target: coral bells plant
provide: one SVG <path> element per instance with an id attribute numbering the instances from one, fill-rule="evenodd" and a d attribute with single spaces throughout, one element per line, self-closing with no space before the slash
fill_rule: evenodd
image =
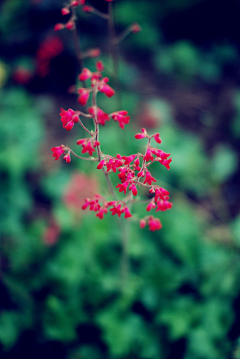
<path id="1" fill-rule="evenodd" d="M 73 130 L 75 124 L 79 124 L 86 133 L 86 137 L 78 139 L 76 143 L 81 147 L 81 156 L 77 154 L 70 148 L 64 145 L 57 146 L 52 148 L 53 155 L 57 161 L 62 155 L 67 163 L 71 162 L 71 155 L 80 159 L 97 162 L 96 169 L 103 171 L 108 185 L 110 198 L 106 198 L 102 194 L 97 194 L 92 198 L 86 198 L 82 209 L 87 210 L 94 211 L 99 219 L 103 219 L 107 214 L 116 215 L 125 219 L 132 218 L 137 219 L 132 214 L 132 207 L 139 199 L 139 189 L 143 188 L 148 190 L 151 199 L 147 200 L 146 211 L 146 216 L 140 220 L 140 227 L 143 228 L 148 224 L 150 231 L 160 230 L 162 226 L 160 220 L 152 215 L 152 212 L 165 211 L 172 208 L 172 204 L 169 200 L 169 192 L 157 184 L 157 181 L 151 173 L 150 168 L 153 163 L 157 162 L 168 170 L 170 169 L 170 164 L 172 160 L 169 153 L 166 153 L 157 147 L 161 144 L 160 133 L 149 134 L 145 128 L 135 135 L 135 139 L 145 141 L 146 145 L 143 153 L 136 153 L 125 156 L 118 154 L 114 156 L 105 153 L 101 146 L 100 133 L 100 129 L 110 121 L 115 121 L 122 130 L 130 123 L 130 117 L 126 110 L 118 110 L 111 113 L 106 112 L 98 106 L 97 98 L 99 91 L 109 98 L 115 95 L 115 90 L 109 84 L 109 78 L 103 76 L 104 66 L 101 61 L 97 61 L 95 72 L 85 67 L 81 71 L 78 78 L 82 85 L 78 90 L 78 103 L 83 106 L 88 106 L 87 111 L 74 110 L 69 108 L 68 110 L 61 109 L 60 115 L 63 126 L 67 131 Z M 80 5 L 85 5 L 85 1 L 75 1 L 61 11 L 66 15 L 70 8 Z M 119 182 L 114 189 L 111 180 L 112 174 L 118 177 Z M 89 122 L 93 124 L 93 129 L 89 130 Z M 73 16 L 70 21 L 75 21 Z"/>

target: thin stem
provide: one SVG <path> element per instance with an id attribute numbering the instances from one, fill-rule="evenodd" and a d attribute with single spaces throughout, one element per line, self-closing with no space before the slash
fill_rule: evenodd
<path id="1" fill-rule="evenodd" d="M 78 31 L 77 22 L 75 19 L 75 25 L 73 31 L 73 37 L 75 50 L 79 64 L 80 72 L 82 71 L 83 67 L 82 53 L 82 49 L 79 35 Z M 74 7 L 72 7 L 73 16 L 76 20 L 77 19 L 76 12 L 76 8 Z"/>
<path id="2" fill-rule="evenodd" d="M 113 2 L 109 1 L 108 6 L 108 29 L 109 35 L 110 51 L 112 58 L 113 62 L 114 76 L 114 80 L 116 89 L 116 93 L 118 97 L 119 107 L 121 102 L 120 93 L 120 86 L 118 78 L 119 62 L 118 55 L 117 40 L 115 32 L 114 22 L 113 13 L 112 3 Z"/>
<path id="3" fill-rule="evenodd" d="M 132 26 L 128 27 L 119 35 L 121 36 L 116 37 L 115 42 L 116 45 L 123 41 L 125 38 L 126 37 L 131 33 L 131 27 Z"/>
<path id="4" fill-rule="evenodd" d="M 98 159 L 97 158 L 89 157 L 91 158 L 83 157 L 78 155 L 70 149 L 70 152 L 76 157 L 80 159 L 91 161 L 98 161 Z"/>
<path id="5" fill-rule="evenodd" d="M 107 20 L 109 19 L 109 15 L 104 13 L 103 13 L 95 8 L 93 8 L 92 13 L 104 19 L 108 19 Z"/>
<path id="6" fill-rule="evenodd" d="M 75 25 L 73 29 L 73 38 L 75 50 L 79 65 L 79 69 L 81 73 L 84 66 L 83 59 L 83 55 L 80 38 L 79 34 L 78 27 L 76 19 L 77 19 L 76 13 L 76 9 L 73 5 L 72 9 L 73 17 L 75 20 Z M 83 81 L 83 87 L 86 87 L 86 83 L 87 82 Z"/>
<path id="7" fill-rule="evenodd" d="M 79 118 L 78 122 L 85 131 L 92 136 L 94 135 L 92 134 L 91 131 L 88 130 Z"/>
<path id="8" fill-rule="evenodd" d="M 121 234 L 122 242 L 122 248 L 121 267 L 121 282 L 122 292 L 124 291 L 124 287 L 126 283 L 128 275 L 130 263 L 129 262 L 128 248 L 129 236 L 129 228 L 127 228 L 127 226 L 129 227 L 129 222 L 125 220 L 125 221 L 121 218 L 119 218 L 119 228 L 121 228 L 122 236 Z"/>
<path id="9" fill-rule="evenodd" d="M 95 109 L 94 116 L 95 134 L 95 141 L 98 141 L 99 143 L 99 125 L 97 119 L 97 112 L 96 107 L 97 109 L 96 102 L 97 89 L 95 85 L 93 91 L 92 100 L 93 108 Z M 106 178 L 108 185 L 109 190 L 114 197 L 116 199 L 117 199 L 116 194 L 113 187 L 112 183 L 107 172 L 105 168 L 103 166 L 102 170 Z M 101 152 L 100 145 L 97 146 L 98 161 L 100 162 L 101 160 Z"/>

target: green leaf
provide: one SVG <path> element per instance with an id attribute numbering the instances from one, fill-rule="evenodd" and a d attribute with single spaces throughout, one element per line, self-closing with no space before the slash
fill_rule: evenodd
<path id="1" fill-rule="evenodd" d="M 211 175 L 214 180 L 221 183 L 224 182 L 237 170 L 238 162 L 237 154 L 228 146 L 226 145 L 219 145 L 215 148 L 213 156 L 211 160 Z"/>

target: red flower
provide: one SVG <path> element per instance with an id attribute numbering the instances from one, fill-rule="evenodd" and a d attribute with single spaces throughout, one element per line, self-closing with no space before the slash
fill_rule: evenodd
<path id="1" fill-rule="evenodd" d="M 98 60 L 100 61 L 97 61 L 96 66 L 97 71 L 103 72 L 102 71 L 104 70 L 104 66 L 102 62 L 103 61 Z"/>
<path id="2" fill-rule="evenodd" d="M 144 228 L 146 225 L 146 220 L 142 219 L 140 221 L 140 228 Z"/>
<path id="3" fill-rule="evenodd" d="M 159 133 L 157 133 L 153 136 L 155 140 L 155 141 L 160 144 L 162 141 L 161 141 Z"/>
<path id="4" fill-rule="evenodd" d="M 57 146 L 52 148 L 51 150 L 53 151 L 53 157 L 55 157 L 55 160 L 58 160 L 62 154 L 63 154 L 65 150 L 64 151 L 64 147 L 62 144 L 61 146 Z"/>
<path id="5" fill-rule="evenodd" d="M 132 216 L 128 208 L 126 206 L 123 211 L 125 212 L 125 214 L 124 218 L 127 218 L 132 217 Z"/>
<path id="6" fill-rule="evenodd" d="M 97 123 L 98 123 L 104 126 L 106 121 L 109 121 L 109 115 L 103 111 L 103 110 L 96 106 L 94 107 L 90 107 L 88 110 L 88 111 L 93 117 L 97 116 Z"/>
<path id="7" fill-rule="evenodd" d="M 85 52 L 85 56 L 87 56 L 93 58 L 97 57 L 99 56 L 101 52 L 99 48 L 92 48 L 94 49 L 90 49 Z"/>
<path id="8" fill-rule="evenodd" d="M 84 81 L 90 78 L 91 78 L 92 74 L 92 73 L 89 69 L 85 68 L 83 68 L 83 69 L 80 75 L 79 74 L 79 79 L 80 81 Z"/>
<path id="9" fill-rule="evenodd" d="M 131 190 L 133 195 L 136 196 L 138 192 L 136 186 L 133 184 L 132 183 L 129 187 L 129 190 Z"/>
<path id="10" fill-rule="evenodd" d="M 105 218 L 104 217 L 104 213 L 105 215 L 108 211 L 106 207 L 101 207 L 103 208 L 100 208 L 97 214 L 95 215 L 101 219 Z"/>
<path id="11" fill-rule="evenodd" d="M 109 210 L 113 213 L 111 214 L 114 215 L 116 214 L 120 217 L 123 212 L 123 210 L 121 208 L 121 204 L 117 205 L 116 207 L 116 205 L 112 208 Z"/>
<path id="12" fill-rule="evenodd" d="M 73 29 L 75 25 L 74 21 L 70 20 L 66 23 L 65 27 L 69 30 L 72 30 Z"/>
<path id="13" fill-rule="evenodd" d="M 105 164 L 105 160 L 101 160 L 98 165 L 97 168 L 98 169 L 102 169 L 102 168 Z"/>
<path id="14" fill-rule="evenodd" d="M 143 183 L 146 184 L 144 183 L 148 183 L 150 185 L 153 183 L 151 182 L 156 182 L 156 179 L 155 178 L 151 176 L 150 172 L 147 170 L 146 171 L 146 177 Z"/>
<path id="15" fill-rule="evenodd" d="M 78 101 L 82 106 L 85 106 L 86 105 L 89 98 L 89 90 L 88 90 L 84 88 L 80 88 L 78 91 L 79 94 Z"/>
<path id="16" fill-rule="evenodd" d="M 142 133 L 139 133 L 135 135 L 136 140 L 137 139 L 141 139 L 147 137 L 147 132 L 145 128 L 142 128 Z"/>
<path id="17" fill-rule="evenodd" d="M 96 140 L 92 146 L 92 142 L 90 138 L 89 140 L 88 138 L 86 139 L 81 139 L 77 141 L 77 145 L 82 145 L 82 154 L 86 153 L 87 151 L 91 157 L 94 151 L 95 153 L 95 149 L 92 147 L 96 147 L 96 145 L 100 143 L 98 142 Z M 97 144 L 95 143 L 97 142 Z"/>
<path id="18" fill-rule="evenodd" d="M 144 157 L 142 158 L 147 162 L 155 160 L 154 159 L 153 155 L 152 157 L 152 152 L 150 148 L 148 148 Z"/>
<path id="19" fill-rule="evenodd" d="M 70 153 L 69 153 L 63 157 L 64 159 L 64 161 L 65 159 L 67 163 L 70 163 L 71 162 Z"/>
<path id="20" fill-rule="evenodd" d="M 61 11 L 62 15 L 66 15 L 70 13 L 70 12 L 69 8 L 65 7 L 61 9 Z"/>
<path id="21" fill-rule="evenodd" d="M 146 210 L 149 211 L 153 208 L 157 207 L 156 206 L 154 202 L 151 202 L 147 205 Z"/>
<path id="22" fill-rule="evenodd" d="M 156 212 L 160 210 L 161 211 L 166 211 L 167 209 L 171 209 L 172 207 L 172 203 L 166 200 L 159 200 L 157 203 L 157 207 Z"/>
<path id="23" fill-rule="evenodd" d="M 65 109 L 61 108 L 61 114 L 60 112 L 61 120 L 63 123 L 63 128 L 64 128 L 68 131 L 70 131 L 74 125 L 74 123 L 77 123 L 79 119 L 78 117 L 73 110 L 69 108 L 68 110 L 63 110 Z"/>
<path id="24" fill-rule="evenodd" d="M 100 81 L 99 87 L 98 85 L 98 90 L 103 93 L 108 97 L 112 97 L 115 93 L 114 89 L 112 89 L 108 84 L 107 86 L 107 82 L 110 80 L 106 77 L 104 78 Z"/>
<path id="25" fill-rule="evenodd" d="M 112 117 L 114 121 L 118 121 L 119 123 L 119 128 L 120 126 L 123 130 L 124 129 L 124 125 L 128 124 L 130 119 L 130 116 L 127 116 L 128 112 L 124 110 L 122 111 L 120 111 L 112 113 L 111 116 Z"/>
<path id="26" fill-rule="evenodd" d="M 140 26 L 138 25 L 140 24 L 134 23 L 130 26 L 132 27 L 130 28 L 133 33 L 137 33 L 141 31 L 142 30 Z"/>
<path id="27" fill-rule="evenodd" d="M 54 26 L 54 31 L 58 31 L 64 29 L 65 27 L 65 25 L 61 23 L 59 23 Z"/>
<path id="28" fill-rule="evenodd" d="M 93 12 L 94 8 L 91 6 L 86 5 L 82 7 L 82 10 L 87 13 Z"/>
<path id="29" fill-rule="evenodd" d="M 162 225 L 159 219 L 157 218 L 153 218 L 155 217 L 150 216 L 148 221 L 149 229 L 152 231 L 158 230 L 162 228 Z"/>
<path id="30" fill-rule="evenodd" d="M 119 192 L 124 192 L 125 196 L 126 195 L 126 191 L 129 184 L 128 182 L 123 182 L 125 183 L 119 184 L 115 187 L 118 188 L 119 188 Z"/>

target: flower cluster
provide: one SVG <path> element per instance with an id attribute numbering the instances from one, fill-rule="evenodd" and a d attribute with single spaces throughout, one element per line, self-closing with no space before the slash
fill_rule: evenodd
<path id="1" fill-rule="evenodd" d="M 55 160 L 58 160 L 63 153 L 65 153 L 64 157 L 63 157 L 66 162 L 69 163 L 71 162 L 71 160 L 70 156 L 71 150 L 67 147 L 63 145 L 54 147 L 51 149 L 53 153 L 53 157 L 55 157 Z"/>
<path id="2" fill-rule="evenodd" d="M 64 128 L 69 132 L 77 122 L 91 136 L 77 140 L 77 145 L 82 146 L 82 154 L 89 154 L 90 159 L 98 162 L 97 169 L 103 170 L 108 179 L 111 172 L 116 173 L 120 181 L 116 187 L 120 193 L 123 192 L 126 197 L 126 200 L 105 201 L 100 195 L 96 195 L 92 200 L 86 199 L 83 209 L 89 208 L 89 209 L 97 212 L 96 216 L 102 219 L 110 207 L 111 214 L 118 214 L 119 218 L 123 213 L 125 218 L 131 217 L 127 203 L 133 204 L 138 193 L 138 187 L 147 187 L 152 198 L 147 205 L 146 210 L 148 212 L 154 209 L 157 211 L 165 211 L 172 208 L 172 204 L 169 200 L 169 192 L 156 184 L 157 180 L 152 175 L 150 171 L 150 165 L 156 162 L 158 162 L 169 170 L 171 161 L 170 154 L 163 151 L 155 146 L 161 143 L 160 133 L 156 133 L 149 135 L 146 129 L 142 128 L 142 132 L 135 135 L 136 140 L 147 139 L 147 145 L 144 153 L 138 153 L 127 156 L 123 156 L 118 153 L 115 157 L 101 152 L 99 137 L 99 125 L 103 126 L 111 119 L 119 123 L 120 128 L 124 129 L 124 126 L 129 123 L 130 117 L 125 110 L 118 111 L 108 114 L 96 105 L 97 92 L 102 92 L 108 97 L 114 96 L 115 91 L 107 84 L 108 78 L 101 76 L 104 69 L 102 62 L 98 61 L 96 64 L 96 70 L 94 73 L 85 67 L 79 75 L 79 81 L 90 81 L 90 87 L 82 87 L 78 89 L 79 97 L 78 102 L 84 106 L 90 100 L 90 94 L 92 94 L 92 105 L 88 109 L 88 113 L 84 113 L 80 111 L 75 111 L 69 108 L 68 110 L 61 109 L 60 117 Z M 67 164 L 71 161 L 70 154 L 80 158 L 87 159 L 77 155 L 68 147 L 62 145 L 52 148 L 53 155 L 57 161 L 63 153 Z M 160 219 L 156 219 L 152 216 L 146 216 L 140 224 L 141 227 L 148 222 L 150 230 L 161 229 Z M 81 121 L 80 117 L 93 120 L 95 131 L 89 131 L 85 125 Z M 99 203 L 100 198 L 103 204 Z M 95 152 L 96 157 L 92 157 Z M 154 141 L 155 145 L 150 142 Z"/>
<path id="3" fill-rule="evenodd" d="M 85 203 L 82 207 L 83 211 L 87 208 L 88 208 L 92 211 L 98 212 L 95 215 L 101 219 L 103 219 L 105 214 L 110 210 L 111 213 L 112 211 L 112 215 L 113 215 L 117 214 L 120 218 L 123 213 L 125 218 L 133 217 L 132 216 L 129 209 L 124 201 L 106 201 L 101 195 L 97 194 L 91 199 L 85 199 Z M 98 202 L 101 201 L 102 205 Z"/>
<path id="4" fill-rule="evenodd" d="M 75 90 L 78 96 L 77 101 L 83 110 L 74 110 L 70 108 L 67 110 L 61 108 L 60 116 L 64 130 L 71 131 L 75 124 L 79 124 L 88 135 L 77 140 L 77 145 L 82 147 L 81 154 L 86 156 L 84 157 L 78 155 L 70 148 L 64 145 L 52 147 L 53 156 L 57 161 L 62 154 L 68 164 L 71 160 L 70 155 L 85 160 L 97 162 L 96 169 L 102 170 L 107 180 L 108 187 L 113 199 L 109 201 L 97 193 L 92 199 L 86 198 L 82 210 L 88 209 L 97 213 L 95 215 L 101 219 L 109 212 L 120 217 L 128 218 L 133 217 L 130 211 L 137 201 L 140 188 L 143 188 L 149 192 L 146 209 L 147 213 L 154 209 L 156 212 L 171 209 L 172 204 L 169 200 L 169 192 L 157 184 L 157 180 L 150 171 L 150 167 L 153 163 L 157 162 L 169 170 L 172 159 L 169 153 L 166 153 L 157 147 L 161 142 L 160 133 L 155 133 L 150 136 L 144 127 L 140 133 L 135 134 L 135 139 L 145 139 L 147 142 L 144 153 L 139 152 L 128 156 L 124 156 L 120 154 L 113 156 L 106 154 L 102 151 L 99 136 L 101 126 L 105 126 L 111 120 L 117 122 L 121 129 L 125 129 L 125 126 L 129 124 L 130 118 L 126 110 L 116 110 L 110 113 L 99 107 L 97 100 L 98 93 L 103 93 L 106 97 L 110 98 L 115 95 L 115 91 L 109 84 L 109 78 L 102 75 L 105 69 L 102 61 L 97 61 L 95 67 L 95 72 L 81 65 L 81 71 L 78 78 L 81 85 Z M 75 7 L 80 6 L 83 11 L 97 15 L 109 21 L 109 27 L 113 26 L 110 20 L 111 10 L 106 15 L 93 7 L 87 5 L 85 0 L 70 0 L 62 9 L 62 15 L 69 15 L 68 20 L 65 24 L 56 24 L 55 30 L 67 29 L 77 31 L 75 24 L 76 18 L 76 14 Z M 145 217 L 140 220 L 140 227 L 143 228 L 148 224 L 150 231 L 161 229 L 162 225 L 159 219 L 147 214 Z M 113 44 L 116 45 L 131 32 L 138 33 L 141 29 L 139 25 L 134 23 L 125 30 L 119 37 L 114 39 Z M 114 172 L 118 178 L 118 183 L 115 190 L 109 177 Z M 99 52 L 97 48 L 86 52 L 90 56 L 98 56 Z M 77 57 L 82 60 L 84 56 L 81 52 Z M 109 4 L 108 8 L 111 9 L 111 0 L 107 0 Z M 124 198 L 119 199 L 120 194 L 124 194 Z M 85 125 L 85 121 L 90 122 L 90 124 Z M 90 125 L 94 129 L 89 129 Z"/>
<path id="5" fill-rule="evenodd" d="M 82 7 L 82 11 L 86 12 L 87 13 L 93 13 L 101 17 L 106 19 L 107 15 L 99 11 L 93 7 L 88 5 L 85 5 L 86 1 L 87 0 L 70 0 L 61 10 L 61 12 L 63 16 L 71 14 L 70 18 L 65 24 L 61 23 L 56 24 L 54 28 L 55 32 L 64 29 L 73 30 L 75 26 L 75 22 L 76 18 L 73 12 L 71 13 L 72 8 L 74 8 L 80 6 Z M 138 24 L 133 24 L 132 27 L 132 32 L 135 33 L 140 31 L 140 28 Z M 112 0 L 104 0 L 107 1 L 114 1 Z"/>

